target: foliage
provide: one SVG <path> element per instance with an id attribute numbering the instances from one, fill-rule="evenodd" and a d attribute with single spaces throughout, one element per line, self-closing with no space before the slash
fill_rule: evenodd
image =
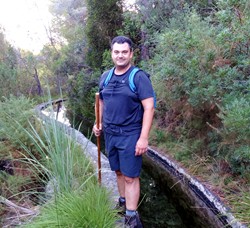
<path id="1" fill-rule="evenodd" d="M 2 98 L 2 96 L 9 96 L 11 93 L 16 95 L 18 94 L 17 73 L 17 59 L 16 54 L 13 47 L 5 40 L 5 38 L 4 34 L 0 31 L 0 82 L 0 101 Z"/>
<path id="2" fill-rule="evenodd" d="M 54 37 L 50 37 L 53 39 L 53 43 L 57 38 L 57 41 L 62 42 L 66 39 L 68 43 L 76 43 L 76 39 L 80 44 L 83 40 L 81 40 L 84 35 L 83 34 L 83 30 L 87 16 L 86 1 L 78 0 L 73 0 L 63 1 L 53 0 L 51 5 L 50 7 L 50 11 L 54 16 L 52 25 L 54 33 L 54 35 L 59 32 L 60 36 Z M 61 41 L 59 40 L 62 39 Z"/>
<path id="3" fill-rule="evenodd" d="M 6 198 L 13 199 L 17 199 L 16 195 L 20 196 L 25 197 L 25 193 L 23 190 L 24 186 L 30 184 L 31 182 L 31 176 L 12 175 L 9 175 L 1 171 L 0 172 L 0 177 L 1 183 L 0 187 L 1 195 L 2 196 Z"/>
<path id="4" fill-rule="evenodd" d="M 237 200 L 234 200 L 233 207 L 234 205 L 234 210 L 233 210 L 234 212 L 237 216 L 239 218 L 245 223 L 248 224 L 248 222 L 247 218 L 249 218 L 250 216 L 250 199 L 249 194 L 250 193 L 246 192 L 237 197 Z M 236 209 L 237 207 L 237 210 L 235 210 Z"/>
<path id="5" fill-rule="evenodd" d="M 83 68 L 88 68 L 85 61 L 87 49 L 86 48 L 86 37 L 84 32 L 87 14 L 85 1 L 74 1 L 76 0 L 62 1 L 54 0 L 51 5 L 50 10 L 54 16 L 51 29 L 50 38 L 49 36 L 51 42 L 45 46 L 39 55 L 40 62 L 38 71 L 43 77 L 44 88 L 50 89 L 52 96 L 60 94 L 66 95 L 72 92 L 68 90 L 68 80 L 75 75 Z M 47 88 L 49 84 L 49 88 Z"/>
<path id="6" fill-rule="evenodd" d="M 16 69 L 12 69 L 8 67 L 5 63 L 0 63 L 0 78 L 1 90 L 0 95 L 1 97 L 6 96 L 8 96 L 10 93 L 17 94 L 17 83 L 16 85 L 17 77 L 17 73 Z"/>
<path id="7" fill-rule="evenodd" d="M 51 200 L 45 207 L 38 218 L 34 222 L 34 227 L 54 227 L 61 223 L 70 224 L 76 224 L 76 227 L 87 227 L 91 224 L 95 227 L 112 227 L 115 221 L 115 212 L 111 210 L 111 204 L 109 196 L 106 190 L 98 185 L 94 174 L 94 170 L 90 162 L 83 154 L 83 148 L 78 145 L 74 133 L 70 134 L 66 128 L 53 119 L 43 121 L 39 120 L 34 124 L 30 123 L 28 127 L 22 124 L 22 116 L 20 116 L 20 121 L 12 121 L 12 127 L 10 122 L 9 125 L 10 127 L 8 135 L 12 135 L 11 140 L 15 140 L 16 144 L 20 146 L 24 151 L 19 153 L 22 155 L 17 161 L 24 164 L 29 165 L 30 174 L 35 180 L 40 182 L 47 186 L 50 191 L 40 193 L 33 189 L 28 189 L 27 194 L 36 194 L 40 198 L 39 203 Z M 15 188 L 9 189 L 9 194 L 16 194 L 25 196 L 26 192 L 19 193 L 20 189 L 25 183 L 19 176 L 17 181 L 15 181 Z M 13 134 L 13 126 L 21 131 L 32 144 L 31 148 L 19 135 Z M 13 182 L 13 178 L 5 179 L 5 193 Z M 8 113 L 13 113 L 14 107 L 10 105 Z M 23 107 L 23 111 L 29 110 L 28 104 L 27 107 Z M 33 227 L 33 222 L 26 227 Z M 71 208 L 72 213 L 69 213 L 69 208 Z M 38 219 L 42 217 L 42 222 Z M 48 210 L 47 205 L 50 205 Z"/>
<path id="8" fill-rule="evenodd" d="M 76 118 L 76 119 L 80 119 L 82 118 L 88 122 L 92 122 L 93 124 L 95 117 L 94 107 L 95 99 L 95 93 L 98 92 L 98 78 L 100 77 L 100 73 L 96 72 L 81 71 L 80 73 L 70 80 L 70 91 L 72 91 L 73 92 L 68 95 L 69 99 L 67 109 L 71 111 Z"/>
<path id="9" fill-rule="evenodd" d="M 134 19 L 135 15 L 132 14 L 131 20 L 136 21 L 137 29 L 133 29 L 131 34 L 134 38 L 133 33 L 134 31 L 138 33 L 137 36 L 139 35 L 139 39 L 135 39 L 135 43 L 138 45 L 140 52 L 140 60 L 148 60 L 153 57 L 155 48 L 157 44 L 157 40 L 158 36 L 167 26 L 170 20 L 177 12 L 183 8 L 183 1 L 171 0 L 156 1 L 154 0 L 137 0 L 136 3 L 137 14 L 136 19 Z"/>
<path id="10" fill-rule="evenodd" d="M 67 83 L 68 77 L 72 72 L 72 64 L 74 60 L 75 59 L 71 57 L 71 52 L 67 53 L 67 46 L 63 48 L 61 52 L 60 53 L 55 49 L 53 47 L 47 46 L 45 47 L 44 47 L 42 51 L 41 56 L 43 56 L 40 61 L 40 63 L 38 67 L 38 71 L 42 76 L 43 87 L 45 92 L 48 91 L 53 96 L 57 96 L 63 92 L 63 94 L 67 92 Z M 74 67 L 75 69 L 75 64 Z"/>
<path id="11" fill-rule="evenodd" d="M 193 106 L 199 106 L 208 101 L 212 102 L 216 96 L 216 86 L 217 88 L 216 78 L 213 79 L 212 68 L 216 55 L 219 55 L 218 50 L 213 43 L 214 38 L 216 34 L 215 30 L 210 28 L 209 24 L 201 20 L 195 12 L 189 12 L 185 17 L 171 20 L 170 27 L 167 31 L 160 36 L 157 49 L 159 51 L 153 61 L 161 64 L 159 64 L 154 67 L 155 73 L 155 80 L 156 86 L 168 86 L 174 99 L 179 99 L 183 97 L 188 97 L 188 102 Z M 165 61 L 159 61 L 164 56 Z M 163 85 L 162 81 L 166 82 Z"/>
<path id="12" fill-rule="evenodd" d="M 53 191 L 55 195 L 55 199 L 45 207 L 38 219 L 38 225 L 36 220 L 30 226 L 53 227 L 63 223 L 68 224 L 74 224 L 81 227 L 88 226 L 85 224 L 90 224 L 92 223 L 95 228 L 96 224 L 101 223 L 100 227 L 105 224 L 108 224 L 114 222 L 114 215 L 109 206 L 107 194 L 104 189 L 99 188 L 93 173 L 93 168 L 87 158 L 82 153 L 82 148 L 79 147 L 75 140 L 74 134 L 68 135 L 65 127 L 60 125 L 55 120 L 45 121 L 45 125 L 40 125 L 39 132 L 33 127 L 31 132 L 27 132 L 33 141 L 36 149 L 39 155 L 39 162 L 34 156 L 32 152 L 25 147 L 24 148 L 32 159 L 32 160 L 27 157 L 28 161 L 32 163 L 37 170 L 42 170 L 43 176 L 47 176 L 52 184 Z M 98 210 L 92 202 L 99 198 L 100 200 Z M 72 207 L 72 211 L 68 209 Z M 109 220 L 104 219 L 109 217 Z M 97 216 L 99 219 L 95 220 Z"/>
<path id="13" fill-rule="evenodd" d="M 250 122 L 250 100 L 243 97 L 239 98 L 239 99 L 235 98 L 232 102 L 228 104 L 223 108 L 221 108 L 221 112 L 218 114 L 221 119 L 223 124 L 223 128 L 221 133 L 223 138 L 223 147 L 227 152 L 229 158 L 227 158 L 231 161 L 233 172 L 240 173 L 246 176 L 250 169 L 250 128 L 249 130 Z"/>
<path id="14" fill-rule="evenodd" d="M 54 0 L 51 6 L 51 11 L 55 17 L 53 21 L 53 27 L 54 35 L 57 34 L 56 38 L 52 37 L 53 43 L 42 50 L 41 56 L 45 56 L 43 63 L 40 67 L 48 80 L 52 94 L 58 93 L 62 90 L 62 94 L 66 96 L 74 93 L 75 89 L 70 86 L 73 77 L 77 77 L 81 70 L 86 71 L 90 68 L 86 63 L 87 49 L 88 49 L 87 44 L 85 31 L 87 14 L 86 1 L 67 1 L 65 2 Z"/>
<path id="15" fill-rule="evenodd" d="M 84 192 L 80 192 L 74 191 L 59 196 L 56 202 L 50 202 L 43 208 L 42 212 L 32 223 L 23 227 L 59 227 L 98 227 L 102 228 L 105 227 L 110 228 L 115 227 L 116 214 L 114 211 L 110 210 L 111 206 L 111 202 L 107 197 L 107 193 L 104 189 L 91 184 L 86 184 L 86 188 Z"/>
<path id="16" fill-rule="evenodd" d="M 234 5 L 224 4 L 221 0 L 218 6 L 222 8 L 213 17 L 204 19 L 198 15 L 196 11 L 188 8 L 178 11 L 169 20 L 166 30 L 161 32 L 158 36 L 157 40 L 157 46 L 154 50 L 154 57 L 145 64 L 146 69 L 151 73 L 153 82 L 157 94 L 159 106 L 156 113 L 156 117 L 160 126 L 166 127 L 168 131 L 178 138 L 184 137 L 205 143 L 201 147 L 204 155 L 204 148 L 208 153 L 212 154 L 216 151 L 231 158 L 231 168 L 235 170 L 238 168 L 248 170 L 249 156 L 246 147 L 250 142 L 242 139 L 249 138 L 247 126 L 249 125 L 249 121 L 248 117 L 249 113 L 247 106 L 249 106 L 249 47 L 249 34 L 244 32 L 249 30 L 249 13 L 245 9 L 249 6 L 243 1 Z M 219 128 L 223 125 L 223 131 L 219 137 L 209 137 L 214 128 Z M 236 128 L 238 121 L 231 125 L 238 117 L 241 124 Z M 225 20 L 225 15 L 231 15 L 229 20 Z M 246 123 L 241 132 L 237 132 Z M 240 12 L 240 18 L 235 12 Z M 227 113 L 223 116 L 223 109 Z M 238 160 L 242 156 L 242 163 Z M 205 144 L 209 145 L 206 150 Z M 220 108 L 216 108 L 218 103 Z M 233 142 L 228 145 L 228 141 Z M 228 146 L 233 149 L 228 150 Z M 245 164 L 244 168 L 241 163 Z M 226 9 L 227 14 L 224 14 Z"/>
<path id="17" fill-rule="evenodd" d="M 111 57 L 111 53 L 110 50 L 106 50 L 105 52 L 104 50 L 103 57 L 102 68 L 105 70 L 111 69 L 113 66 L 113 62 Z"/>
<path id="18" fill-rule="evenodd" d="M 113 38 L 117 34 L 116 31 L 121 28 L 122 24 L 123 17 L 122 12 L 122 0 L 111 0 L 105 1 L 91 0 L 87 0 L 88 20 L 87 18 L 86 32 L 88 47 L 87 61 L 89 66 L 94 69 L 100 69 L 102 65 L 102 60 L 103 62 L 102 56 L 105 50 L 110 49 L 110 43 Z"/>
<path id="19" fill-rule="evenodd" d="M 70 135 L 70 138 L 67 134 L 66 126 L 62 126 L 55 120 L 51 119 L 50 121 L 45 121 L 44 125 L 38 122 L 36 127 L 31 124 L 31 130 L 22 129 L 34 144 L 32 150 L 21 141 L 18 141 L 28 156 L 25 157 L 24 161 L 32 164 L 34 168 L 42 177 L 41 181 L 47 182 L 48 180 L 52 181 L 53 188 L 56 194 L 59 194 L 63 192 L 69 192 L 73 189 L 80 188 L 85 181 L 92 176 L 91 172 L 92 168 L 88 160 L 83 155 L 81 150 L 75 140 L 74 135 Z"/>
<path id="20" fill-rule="evenodd" d="M 39 59 L 32 54 L 31 52 L 21 51 L 18 50 L 13 47 L 6 41 L 4 36 L 0 32 L 0 60 L 1 58 L 0 67 L 0 100 L 3 100 L 2 97 L 8 97 L 12 95 L 18 96 L 23 95 L 31 96 L 29 95 L 37 95 L 41 96 L 43 92 L 40 79 L 40 75 L 37 67 Z"/>
<path id="21" fill-rule="evenodd" d="M 14 144 L 15 141 L 16 145 L 18 145 L 18 141 L 21 140 L 28 145 L 32 144 L 31 143 L 31 142 L 27 136 L 22 130 L 24 128 L 29 128 L 29 121 L 33 122 L 32 121 L 32 118 L 34 114 L 33 107 L 34 109 L 34 104 L 32 100 L 23 96 L 17 97 L 15 97 L 11 95 L 10 98 L 5 98 L 4 101 L 0 102 L 0 138 L 4 138 L 11 139 Z"/>
<path id="22" fill-rule="evenodd" d="M 19 64 L 18 65 L 18 78 L 19 90 L 21 94 L 31 96 L 42 96 L 43 94 L 44 81 L 42 76 L 44 75 L 40 74 L 39 66 L 40 58 L 36 56 L 32 53 L 28 51 L 22 51 L 19 56 L 18 59 Z M 24 79 L 26 83 L 21 82 L 23 81 Z"/>
<path id="23" fill-rule="evenodd" d="M 81 158 L 82 156 L 74 141 L 66 135 L 66 129 L 59 126 L 54 119 L 48 123 L 46 121 L 44 126 L 37 122 L 36 126 L 33 117 L 33 104 L 30 100 L 23 97 L 21 98 L 15 98 L 13 97 L 1 104 L 1 133 L 2 137 L 6 137 L 12 141 L 15 145 L 23 148 L 28 156 L 26 157 L 27 161 L 25 162 L 34 162 L 33 164 L 36 170 L 44 176 L 43 171 L 51 179 L 56 179 L 61 189 L 68 189 L 72 187 L 72 177 L 74 169 L 74 164 L 81 161 L 81 166 L 76 166 L 79 168 L 84 166 L 84 170 L 77 170 L 79 177 L 83 177 L 84 171 L 88 165 L 82 166 L 85 162 Z M 33 154 L 34 148 L 36 152 Z M 38 158 L 35 157 L 39 154 Z"/>
<path id="24" fill-rule="evenodd" d="M 134 44 L 139 44 L 140 40 L 140 18 L 138 14 L 134 11 L 128 11 L 130 10 L 123 12 L 123 24 L 122 29 L 121 27 L 119 31 L 118 29 L 118 35 L 123 35 L 127 36 L 132 40 Z M 137 48 L 136 46 L 135 49 Z"/>

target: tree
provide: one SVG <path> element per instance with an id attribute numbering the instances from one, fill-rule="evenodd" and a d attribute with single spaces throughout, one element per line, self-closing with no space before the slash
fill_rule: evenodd
<path id="1" fill-rule="evenodd" d="M 113 37 L 117 35 L 117 30 L 122 27 L 123 15 L 123 6 L 121 0 L 110 0 L 106 1 L 92 0 L 87 0 L 87 4 L 88 14 L 86 30 L 87 41 L 88 49 L 87 57 L 87 61 L 90 67 L 100 69 L 102 65 L 103 59 L 103 54 L 105 51 L 110 49 L 110 43 Z"/>
<path id="2" fill-rule="evenodd" d="M 20 92 L 25 95 L 42 96 L 43 92 L 41 80 L 38 67 L 39 67 L 39 57 L 30 52 L 22 51 L 20 56 L 18 57 L 19 65 L 18 63 L 19 74 L 18 79 Z"/>
<path id="3" fill-rule="evenodd" d="M 3 33 L 4 32 L 0 32 L 0 97 L 4 96 L 8 97 L 11 93 L 17 95 L 19 91 L 18 92 L 17 75 L 17 51 L 7 42 Z"/>

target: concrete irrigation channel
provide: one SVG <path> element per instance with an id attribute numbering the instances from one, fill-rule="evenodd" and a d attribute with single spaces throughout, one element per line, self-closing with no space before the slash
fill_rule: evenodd
<path id="1" fill-rule="evenodd" d="M 179 166 L 165 155 L 151 148 L 148 151 L 143 157 L 144 169 L 148 170 L 153 179 L 159 184 L 164 191 L 173 201 L 184 223 L 182 227 L 199 228 L 220 228 L 224 227 L 231 228 L 247 228 L 235 219 L 229 208 L 225 207 L 218 197 L 212 193 L 201 183 L 193 177 L 186 173 L 184 169 Z M 82 147 L 84 152 L 91 160 L 96 170 L 96 175 L 98 175 L 98 154 L 96 145 L 86 138 L 82 133 L 68 125 L 66 127 L 69 135 L 74 135 L 77 141 Z M 101 184 L 112 192 L 112 199 L 114 204 L 119 195 L 117 188 L 115 174 L 110 169 L 107 157 L 101 152 Z M 59 106 L 64 101 L 60 99 L 56 101 L 40 104 L 35 109 L 38 117 L 44 120 L 51 118 L 43 112 L 47 107 L 53 104 Z M 59 112 L 59 108 L 57 108 L 56 117 L 58 117 Z M 60 122 L 58 123 L 65 127 L 65 123 Z M 164 204 L 164 201 L 159 203 Z"/>

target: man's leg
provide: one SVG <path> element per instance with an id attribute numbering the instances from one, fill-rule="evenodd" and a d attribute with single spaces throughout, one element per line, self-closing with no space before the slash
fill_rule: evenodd
<path id="1" fill-rule="evenodd" d="M 137 210 L 140 194 L 140 184 L 139 177 L 134 178 L 126 177 L 125 175 L 125 191 L 126 205 L 126 209 L 129 210 Z"/>
<path id="2" fill-rule="evenodd" d="M 125 176 L 125 186 L 126 206 L 125 225 L 125 227 L 134 228 L 143 228 L 139 215 L 137 211 L 140 194 L 140 182 L 139 177 L 134 178 L 130 178 Z"/>
<path id="3" fill-rule="evenodd" d="M 116 171 L 117 183 L 118 191 L 120 195 L 120 197 L 125 197 L 125 181 L 124 176 L 120 171 Z"/>
<path id="4" fill-rule="evenodd" d="M 124 175 L 119 171 L 115 171 L 117 179 L 117 183 L 118 191 L 120 195 L 120 196 L 116 205 L 115 208 L 118 212 L 118 214 L 125 215 L 126 207 L 125 190 L 125 182 Z"/>

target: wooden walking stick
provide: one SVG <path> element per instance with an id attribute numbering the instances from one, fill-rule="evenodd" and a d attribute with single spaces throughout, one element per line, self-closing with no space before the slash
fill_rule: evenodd
<path id="1" fill-rule="evenodd" d="M 100 118 L 99 101 L 99 93 L 96 93 L 95 96 L 95 107 L 96 123 L 97 129 L 101 128 L 100 127 Z M 101 155 L 100 146 L 101 148 L 100 141 L 100 136 L 101 135 L 97 136 L 97 140 L 98 156 L 98 181 L 100 185 L 101 183 Z"/>

